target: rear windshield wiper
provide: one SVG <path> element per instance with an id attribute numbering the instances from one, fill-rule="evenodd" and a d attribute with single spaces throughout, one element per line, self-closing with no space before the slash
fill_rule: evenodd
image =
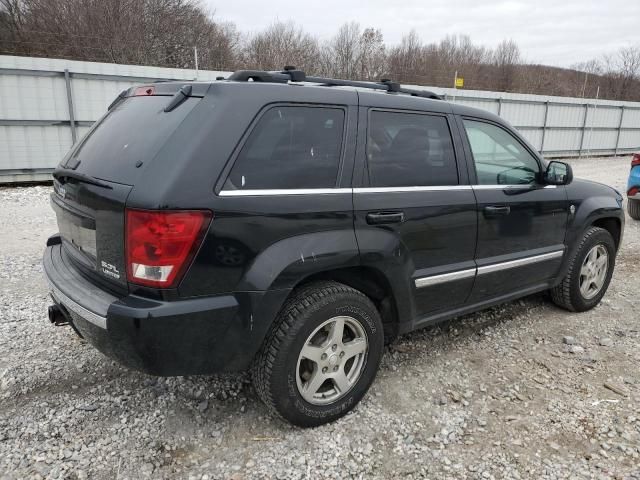
<path id="1" fill-rule="evenodd" d="M 72 171 L 66 170 L 55 170 L 52 176 L 62 184 L 66 183 L 70 178 L 77 180 L 83 183 L 89 184 L 108 189 L 113 189 L 113 187 L 97 179 L 87 175 L 80 173 Z"/>

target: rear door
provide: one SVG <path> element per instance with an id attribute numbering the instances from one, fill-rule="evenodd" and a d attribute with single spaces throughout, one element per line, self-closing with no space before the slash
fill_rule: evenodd
<path id="1" fill-rule="evenodd" d="M 568 204 L 565 186 L 546 186 L 538 183 L 542 166 L 536 155 L 510 131 L 499 124 L 476 118 L 460 118 L 461 127 L 466 132 L 465 139 L 472 164 L 471 174 L 478 203 L 478 241 L 476 257 L 478 266 L 478 275 L 470 301 L 474 302 L 530 288 L 534 289 L 555 277 L 561 264 L 565 248 L 564 242 L 568 215 Z"/>
<path id="2" fill-rule="evenodd" d="M 475 275 L 476 207 L 473 192 L 468 184 L 466 170 L 460 167 L 458 159 L 463 159 L 455 123 L 447 112 L 448 105 L 442 102 L 440 112 L 426 113 L 421 111 L 395 110 L 380 107 L 376 101 L 379 96 L 381 102 L 388 101 L 385 95 L 367 95 L 360 108 L 358 155 L 362 183 L 354 189 L 355 228 L 363 264 L 383 271 L 394 280 L 397 291 L 411 292 L 410 298 L 399 300 L 413 306 L 408 314 L 417 319 L 463 304 L 471 291 Z"/>
<path id="3" fill-rule="evenodd" d="M 54 173 L 54 191 L 51 202 L 56 215 L 65 254 L 75 267 L 96 281 L 117 290 L 127 291 L 127 281 L 125 271 L 124 233 L 125 225 L 124 212 L 127 199 L 134 185 L 160 150 L 200 100 L 202 95 L 193 95 L 168 113 L 164 111 L 180 85 L 165 84 L 160 87 L 142 87 L 142 94 L 135 95 L 140 89 L 131 90 L 129 96 L 123 98 L 104 116 L 97 122 L 85 136 L 68 154 Z"/>

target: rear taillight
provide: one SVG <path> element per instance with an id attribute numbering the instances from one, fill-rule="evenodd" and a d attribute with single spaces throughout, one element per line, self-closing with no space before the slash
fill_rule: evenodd
<path id="1" fill-rule="evenodd" d="M 632 158 L 631 165 L 632 167 L 639 166 L 640 164 L 640 153 L 635 153 Z"/>
<path id="2" fill-rule="evenodd" d="M 205 210 L 157 211 L 126 209 L 126 234 L 125 238 L 128 282 L 159 288 L 169 288 L 177 285 L 193 258 L 202 241 L 212 217 L 212 213 Z"/>
<path id="3" fill-rule="evenodd" d="M 638 194 L 638 193 L 640 190 L 638 187 L 631 187 L 627 192 L 627 196 L 629 197 L 633 197 Z"/>

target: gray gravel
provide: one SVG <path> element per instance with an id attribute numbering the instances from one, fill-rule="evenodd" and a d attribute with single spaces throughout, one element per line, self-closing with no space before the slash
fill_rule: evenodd
<path id="1" fill-rule="evenodd" d="M 363 402 L 349 415 L 333 424 L 310 430 L 298 430 L 269 415 L 254 393 L 246 376 L 157 378 L 130 371 L 109 360 L 74 335 L 70 328 L 51 327 L 46 319 L 47 295 L 40 262 L 45 238 L 57 230 L 48 203 L 49 187 L 0 189 L 0 281 L 0 478 L 136 479 L 141 478 L 220 479 L 289 478 L 392 478 L 473 479 L 640 478 L 640 322 L 638 317 L 640 284 L 639 222 L 628 220 L 625 239 L 612 285 L 602 304 L 587 314 L 573 314 L 557 309 L 541 294 L 405 336 L 387 349 L 379 376 Z M 574 160 L 575 175 L 600 180 L 624 190 L 629 158 Z"/>

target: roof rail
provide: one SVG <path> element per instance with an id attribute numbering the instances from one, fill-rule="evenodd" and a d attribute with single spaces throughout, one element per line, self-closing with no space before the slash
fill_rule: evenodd
<path id="1" fill-rule="evenodd" d="M 326 86 L 348 86 L 367 89 L 382 90 L 391 93 L 396 93 L 405 94 L 418 97 L 441 100 L 444 98 L 433 92 L 427 90 L 409 89 L 401 87 L 401 85 L 388 79 L 383 79 L 379 82 L 372 82 L 345 80 L 311 76 L 307 76 L 305 72 L 292 66 L 285 66 L 282 71 L 239 70 L 230 75 L 226 80 L 233 81 L 244 82 L 248 81 L 272 83 L 304 82 L 317 83 Z"/>

